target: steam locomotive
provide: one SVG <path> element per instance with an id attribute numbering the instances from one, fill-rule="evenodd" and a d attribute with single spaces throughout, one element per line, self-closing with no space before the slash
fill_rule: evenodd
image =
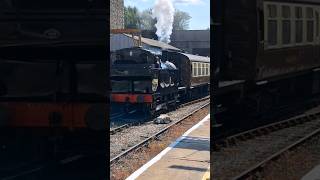
<path id="1" fill-rule="evenodd" d="M 173 51 L 163 50 L 158 52 L 145 49 L 141 47 L 135 47 L 117 50 L 111 54 L 111 73 L 110 73 L 112 92 L 111 97 L 111 101 L 114 106 L 118 106 L 120 110 L 125 113 L 136 112 L 142 112 L 149 116 L 153 116 L 164 110 L 176 107 L 178 102 L 185 101 L 205 95 L 209 93 L 210 62 L 210 58 Z"/>

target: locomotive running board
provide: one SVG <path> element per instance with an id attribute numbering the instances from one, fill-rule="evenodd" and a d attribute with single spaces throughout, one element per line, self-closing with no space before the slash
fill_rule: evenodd
<path id="1" fill-rule="evenodd" d="M 264 80 L 266 81 L 262 81 L 256 82 L 256 86 L 257 85 L 260 86 L 258 85 L 263 85 L 268 83 L 268 81 Z"/>

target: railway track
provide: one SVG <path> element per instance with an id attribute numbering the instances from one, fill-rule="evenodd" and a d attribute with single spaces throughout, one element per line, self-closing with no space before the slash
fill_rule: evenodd
<path id="1" fill-rule="evenodd" d="M 214 142 L 213 146 L 215 150 L 214 154 L 218 157 L 214 163 L 214 168 L 222 165 L 221 169 L 216 169 L 216 175 L 217 179 L 247 179 L 261 177 L 261 173 L 266 165 L 275 160 L 285 153 L 294 149 L 315 136 L 320 134 L 320 107 L 318 107 L 308 111 L 303 114 L 279 122 L 273 123 L 235 134 L 224 138 Z M 228 162 L 222 162 L 225 158 L 229 158 Z M 223 175 L 229 173 L 228 178 Z M 227 169 L 229 170 L 222 170 Z"/>
<path id="2" fill-rule="evenodd" d="M 123 130 L 124 129 L 130 127 L 128 126 L 132 126 L 129 124 L 125 124 L 123 125 L 122 125 L 118 127 L 110 129 L 110 134 L 114 134 L 118 132 Z"/>
<path id="3" fill-rule="evenodd" d="M 204 108 L 210 105 L 210 101 L 199 107 L 195 110 L 189 113 L 183 117 L 169 125 L 159 131 L 148 137 L 131 147 L 127 149 L 121 153 L 114 157 L 110 160 L 110 164 L 111 166 L 117 162 L 121 159 L 127 156 L 128 154 L 133 153 L 138 150 L 146 146 L 151 142 L 155 140 L 160 138 L 161 134 L 162 135 L 173 127 L 182 122 L 191 116 L 195 113 Z M 203 98 L 202 101 L 204 100 Z M 198 100 L 197 102 L 199 102 Z"/>
<path id="4" fill-rule="evenodd" d="M 227 147 L 231 145 L 236 145 L 237 141 L 243 141 L 251 139 L 260 136 L 268 134 L 275 131 L 283 129 L 288 127 L 293 126 L 307 122 L 313 120 L 320 118 L 320 110 L 319 112 L 303 115 L 302 115 L 285 120 L 269 124 L 259 127 L 242 132 L 239 133 L 231 136 L 229 136 L 223 139 L 218 140 L 213 143 L 213 145 L 216 151 L 217 150 L 221 148 L 219 147 Z"/>
<path id="5" fill-rule="evenodd" d="M 110 128 L 110 130 L 109 134 L 112 135 L 118 132 L 120 132 L 125 129 L 135 125 L 138 125 L 144 122 L 148 122 L 152 120 L 148 120 L 144 121 L 140 120 L 141 121 L 137 121 L 133 123 L 126 123 L 117 127 L 113 128 Z M 210 96 L 206 96 L 206 97 L 199 99 L 184 103 L 180 104 L 177 109 L 180 108 L 188 106 L 196 103 L 210 99 Z M 116 117 L 120 117 L 119 115 Z"/>
<path id="6" fill-rule="evenodd" d="M 320 133 L 320 125 L 317 129 L 303 137 L 299 139 L 295 142 L 289 145 L 277 152 L 273 154 L 267 158 L 255 165 L 251 167 L 237 176 L 233 178 L 234 180 L 247 179 L 251 177 L 255 177 L 257 174 L 257 173 L 261 172 L 266 165 L 277 159 L 281 156 L 285 154 L 287 152 L 295 149 L 301 145 L 302 144 L 310 140 L 316 136 L 318 136 Z"/>

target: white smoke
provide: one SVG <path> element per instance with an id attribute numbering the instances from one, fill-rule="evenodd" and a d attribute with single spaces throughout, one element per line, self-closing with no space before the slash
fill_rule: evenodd
<path id="1" fill-rule="evenodd" d="M 168 43 L 170 42 L 170 37 L 172 33 L 173 24 L 174 18 L 174 7 L 172 1 L 173 0 L 156 0 L 154 7 L 152 10 L 152 16 L 157 19 L 157 23 L 155 25 L 157 29 L 156 34 L 157 35 L 159 40 L 163 42 Z"/>
<path id="2" fill-rule="evenodd" d="M 204 2 L 201 0 L 174 0 L 174 3 L 185 4 L 199 4 Z"/>

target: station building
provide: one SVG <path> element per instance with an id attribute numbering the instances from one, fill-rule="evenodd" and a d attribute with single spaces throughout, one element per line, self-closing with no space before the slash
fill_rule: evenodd
<path id="1" fill-rule="evenodd" d="M 173 32 L 171 36 L 171 45 L 176 47 L 189 53 L 202 56 L 209 56 L 210 58 L 210 30 L 177 30 Z"/>

